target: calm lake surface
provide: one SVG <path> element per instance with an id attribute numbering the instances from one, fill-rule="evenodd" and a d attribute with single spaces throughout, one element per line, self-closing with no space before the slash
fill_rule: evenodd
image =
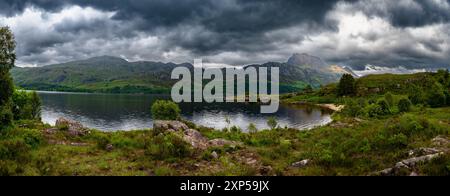
<path id="1" fill-rule="evenodd" d="M 150 108 L 153 102 L 159 99 L 169 99 L 169 96 L 159 95 L 130 95 L 67 93 L 56 92 L 38 92 L 42 100 L 42 120 L 46 123 L 54 125 L 55 121 L 60 117 L 77 121 L 90 128 L 107 131 L 146 129 L 151 128 L 153 123 L 151 115 Z M 240 126 L 244 131 L 248 127 L 249 123 L 254 123 L 258 129 L 268 128 L 266 124 L 267 118 L 272 116 L 277 118 L 277 120 L 282 127 L 288 127 L 302 129 L 307 129 L 326 124 L 331 122 L 330 112 L 317 108 L 301 106 L 285 105 L 281 105 L 277 114 L 260 114 L 260 106 L 255 104 L 223 103 L 205 104 L 207 103 L 182 103 L 180 106 L 184 118 L 200 125 L 221 129 L 228 126 L 226 122 L 226 118 L 230 119 L 232 125 Z"/>

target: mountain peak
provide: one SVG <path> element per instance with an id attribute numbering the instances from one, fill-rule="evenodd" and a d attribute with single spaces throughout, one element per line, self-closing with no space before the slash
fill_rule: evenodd
<path id="1" fill-rule="evenodd" d="M 306 53 L 294 53 L 289 59 L 287 63 L 287 64 L 295 66 L 298 65 L 307 65 L 315 67 L 326 67 L 328 66 L 323 60 L 318 57 L 310 55 Z"/>

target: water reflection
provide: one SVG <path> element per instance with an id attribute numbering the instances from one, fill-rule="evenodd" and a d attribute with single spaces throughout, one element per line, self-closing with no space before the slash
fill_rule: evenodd
<path id="1" fill-rule="evenodd" d="M 169 96 L 157 95 L 121 95 L 99 94 L 66 93 L 44 92 L 38 92 L 43 101 L 42 118 L 45 123 L 54 124 L 57 118 L 62 117 L 78 121 L 91 128 L 108 131 L 123 130 L 146 129 L 152 127 L 152 120 L 150 110 L 152 103 L 159 99 L 169 99 Z M 267 128 L 266 122 L 268 117 L 275 116 L 282 127 L 286 126 L 301 129 L 306 129 L 325 124 L 331 121 L 330 113 L 317 108 L 287 105 L 281 105 L 279 111 L 275 114 L 260 114 L 260 106 L 256 104 L 240 103 L 215 103 L 211 104 L 201 103 L 185 103 L 180 105 L 183 117 L 198 124 L 219 129 L 227 127 L 226 118 L 230 119 L 232 125 L 236 125 L 244 129 L 248 127 L 249 123 L 254 123 L 258 129 L 263 129 Z"/>

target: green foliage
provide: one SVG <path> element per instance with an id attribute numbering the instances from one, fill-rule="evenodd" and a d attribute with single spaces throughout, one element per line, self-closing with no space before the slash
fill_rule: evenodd
<path id="1" fill-rule="evenodd" d="M 4 106 L 8 104 L 10 101 L 14 91 L 14 88 L 12 78 L 11 78 L 9 73 L 7 72 L 0 72 L 0 106 Z"/>
<path id="2" fill-rule="evenodd" d="M 287 155 L 291 152 L 292 148 L 292 142 L 289 140 L 281 140 L 279 145 L 276 149 L 275 151 L 277 155 L 281 156 L 285 156 Z"/>
<path id="3" fill-rule="evenodd" d="M 380 100 L 375 104 L 371 104 L 369 105 L 365 108 L 365 112 L 369 117 L 374 118 L 380 117 L 391 114 L 390 108 L 389 107 L 387 103 L 384 99 Z"/>
<path id="4" fill-rule="evenodd" d="M 8 106 L 0 106 L 0 130 L 2 130 L 11 125 L 12 125 L 13 121 L 13 114 Z"/>
<path id="5" fill-rule="evenodd" d="M 392 93 L 389 92 L 384 95 L 384 99 L 385 99 L 389 107 L 393 107 L 394 105 L 394 98 L 392 94 Z"/>
<path id="6" fill-rule="evenodd" d="M 388 145 L 390 145 L 392 149 L 393 148 L 403 148 L 407 146 L 408 142 L 408 137 L 402 133 L 398 133 L 400 134 L 396 134 L 390 137 L 389 137 L 388 141 Z"/>
<path id="7" fill-rule="evenodd" d="M 14 160 L 23 161 L 28 159 L 27 157 L 30 150 L 31 149 L 29 145 L 27 145 L 23 138 L 14 138 L 6 140 L 0 141 L 0 160 Z"/>
<path id="8" fill-rule="evenodd" d="M 275 117 L 269 117 L 267 121 L 267 125 L 269 126 L 271 130 L 273 130 L 277 127 L 278 123 Z"/>
<path id="9" fill-rule="evenodd" d="M 0 137 L 0 160 L 10 160 L 17 161 L 23 163 L 28 162 L 30 158 L 30 154 L 29 154 L 31 150 L 36 149 L 44 143 L 44 139 L 41 131 L 24 129 L 20 131 L 9 130 Z"/>
<path id="10" fill-rule="evenodd" d="M 412 105 L 411 101 L 407 98 L 402 98 L 404 99 L 400 99 L 398 103 L 398 108 L 399 112 L 405 113 L 403 112 L 409 112 L 411 109 L 411 105 Z"/>
<path id="11" fill-rule="evenodd" d="M 152 138 L 147 144 L 145 151 L 146 154 L 157 160 L 176 159 L 184 158 L 190 156 L 193 152 L 192 146 L 184 141 L 180 136 L 174 133 L 169 133 L 167 134 L 160 134 Z"/>
<path id="12" fill-rule="evenodd" d="M 258 130 L 255 124 L 254 123 L 250 123 L 247 129 L 249 132 L 250 133 L 254 133 L 258 132 Z"/>
<path id="13" fill-rule="evenodd" d="M 254 134 L 252 134 L 252 137 L 248 138 L 246 138 L 245 143 L 249 144 L 248 145 L 261 147 L 262 146 L 267 146 L 278 145 L 280 142 L 279 135 L 276 131 L 268 130 L 263 130 L 265 131 L 260 131 Z"/>
<path id="14" fill-rule="evenodd" d="M 181 111 L 178 105 L 175 103 L 171 101 L 161 100 L 157 100 L 152 106 L 151 110 L 153 119 L 158 120 L 176 120 L 180 118 L 180 113 Z"/>
<path id="15" fill-rule="evenodd" d="M 437 136 L 437 135 L 445 133 L 445 130 L 441 129 L 440 127 L 433 123 L 429 120 L 425 118 L 416 116 L 411 114 L 405 114 L 400 117 L 400 119 L 395 123 L 391 123 L 392 125 L 387 129 L 392 133 L 396 133 L 396 134 L 400 133 L 406 135 L 407 137 L 418 136 L 427 138 L 431 138 Z"/>
<path id="16" fill-rule="evenodd" d="M 16 46 L 13 33 L 11 31 L 8 27 L 0 27 L 0 75 L 3 74 L 7 73 L 13 66 L 14 68 L 15 60 L 16 60 L 15 49 Z"/>
<path id="17" fill-rule="evenodd" d="M 417 86 L 416 85 L 412 85 L 410 90 L 409 91 L 408 96 L 411 102 L 416 105 L 418 104 L 422 104 L 426 102 L 426 98 L 427 99 L 423 90 Z"/>
<path id="18" fill-rule="evenodd" d="M 355 117 L 366 115 L 365 114 L 364 108 L 366 107 L 366 103 L 364 99 L 360 99 L 356 101 L 354 100 L 348 100 L 345 105 L 347 106 L 343 109 L 342 113 L 346 115 L 346 116 Z"/>
<path id="19" fill-rule="evenodd" d="M 355 80 L 352 75 L 348 74 L 344 74 L 340 80 L 339 84 L 338 85 L 337 92 L 339 96 L 348 96 L 355 95 L 356 93 L 356 89 Z"/>
<path id="20" fill-rule="evenodd" d="M 232 126 L 230 129 L 230 132 L 234 133 L 243 131 L 238 127 L 236 126 Z"/>
<path id="21" fill-rule="evenodd" d="M 98 148 L 102 150 L 105 150 L 110 143 L 111 145 L 111 139 L 110 135 L 105 133 L 99 132 L 95 132 L 89 136 L 95 141 Z"/>
<path id="22" fill-rule="evenodd" d="M 446 104 L 446 97 L 443 89 L 441 85 L 439 84 L 435 84 L 430 89 L 428 93 L 427 102 L 428 105 L 432 107 L 438 107 L 445 106 Z"/>
<path id="23" fill-rule="evenodd" d="M 377 104 L 380 107 L 381 113 L 382 111 L 381 115 L 386 115 L 391 114 L 391 112 L 388 102 L 386 100 L 382 99 L 383 100 L 379 100 Z"/>
<path id="24" fill-rule="evenodd" d="M 13 102 L 13 109 L 14 119 L 17 120 L 34 120 L 32 119 L 40 120 L 41 105 L 41 101 L 39 97 L 36 92 L 29 92 L 16 90 L 14 93 L 12 98 Z"/>
<path id="25" fill-rule="evenodd" d="M 15 44 L 14 37 L 12 33 L 8 27 L 0 27 L 0 124 L 0 128 L 11 125 L 12 123 L 11 107 L 9 106 L 13 92 L 14 88 L 12 79 L 9 73 L 9 71 L 14 65 L 16 57 L 15 52 Z"/>

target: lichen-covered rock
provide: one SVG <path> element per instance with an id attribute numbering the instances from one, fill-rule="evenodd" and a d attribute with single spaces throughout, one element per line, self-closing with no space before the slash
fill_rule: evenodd
<path id="1" fill-rule="evenodd" d="M 213 151 L 211 154 L 211 158 L 212 157 L 215 159 L 219 158 L 219 154 L 218 156 L 217 152 Z"/>
<path id="2" fill-rule="evenodd" d="M 172 131 L 177 131 L 181 132 L 189 129 L 189 128 L 185 123 L 178 121 L 164 121 L 158 120 L 154 122 L 153 129 L 158 132 L 163 132 L 171 130 Z"/>
<path id="3" fill-rule="evenodd" d="M 414 167 L 417 163 L 426 162 L 436 158 L 444 154 L 442 153 L 434 153 L 436 154 L 432 154 L 419 157 L 416 157 L 409 159 L 404 160 L 398 163 L 396 163 L 400 165 L 400 163 L 409 167 Z"/>
<path id="4" fill-rule="evenodd" d="M 208 142 L 209 146 L 214 147 L 232 146 L 237 146 L 241 145 L 241 143 L 227 140 L 223 139 L 213 139 Z"/>
<path id="5" fill-rule="evenodd" d="M 433 139 L 432 140 L 433 144 L 437 145 L 438 146 L 444 146 L 450 143 L 450 140 L 449 140 L 443 136 L 439 136 Z"/>
<path id="6" fill-rule="evenodd" d="M 393 168 L 389 168 L 373 173 L 373 175 L 388 176 L 398 175 L 402 169 L 410 170 L 414 170 L 414 168 L 418 165 L 416 164 L 428 162 L 440 156 L 445 155 L 443 154 L 445 153 L 441 152 L 439 153 L 431 154 L 427 155 L 408 159 L 397 162 Z M 418 174 L 413 171 L 412 172 L 411 174 L 418 175 Z"/>
<path id="7" fill-rule="evenodd" d="M 67 131 L 70 135 L 75 136 L 83 136 L 89 133 L 89 129 L 86 128 L 79 122 L 74 121 L 63 118 L 60 118 L 56 121 L 55 126 L 61 131 Z"/>
<path id="8" fill-rule="evenodd" d="M 177 121 L 164 121 L 158 120 L 154 122 L 153 129 L 156 134 L 171 132 L 174 132 L 180 135 L 183 139 L 185 141 L 193 146 L 194 148 L 204 150 L 208 149 L 209 147 L 213 147 L 234 146 L 238 146 L 242 144 L 240 143 L 231 141 L 223 139 L 217 139 L 209 140 L 205 137 L 198 131 L 193 129 L 190 129 L 185 123 Z"/>
<path id="9" fill-rule="evenodd" d="M 301 168 L 306 166 L 310 161 L 311 160 L 306 159 L 298 162 L 293 163 L 291 166 L 294 167 Z"/>
<path id="10" fill-rule="evenodd" d="M 199 149 L 207 149 L 208 147 L 208 141 L 201 133 L 196 130 L 191 129 L 187 129 L 189 130 L 184 131 L 183 139 L 188 143 L 192 145 L 194 148 Z"/>

